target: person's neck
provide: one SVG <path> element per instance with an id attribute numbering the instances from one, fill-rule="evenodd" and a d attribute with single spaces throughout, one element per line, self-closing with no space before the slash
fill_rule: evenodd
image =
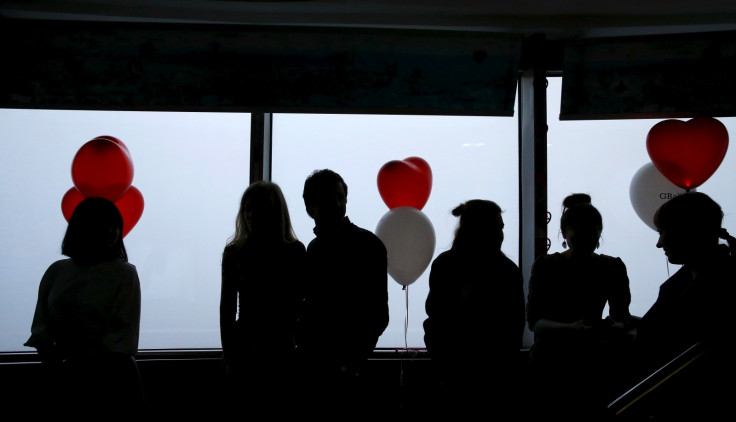
<path id="1" fill-rule="evenodd" d="M 322 234 L 334 232 L 337 230 L 349 221 L 347 217 L 343 217 L 337 220 L 324 221 L 320 222 L 315 225 L 315 232 Z"/>
<path id="2" fill-rule="evenodd" d="M 594 256 L 597 254 L 594 252 L 581 252 L 573 249 L 569 249 L 567 250 L 562 252 L 562 255 L 571 258 L 579 259 L 580 258 L 589 258 Z"/>
<path id="3" fill-rule="evenodd" d="M 698 254 L 689 262 L 684 265 L 690 273 L 693 279 L 696 279 L 698 275 L 713 266 L 713 261 L 719 256 L 719 245 L 717 244 L 710 247 L 705 247 L 698 250 Z"/>

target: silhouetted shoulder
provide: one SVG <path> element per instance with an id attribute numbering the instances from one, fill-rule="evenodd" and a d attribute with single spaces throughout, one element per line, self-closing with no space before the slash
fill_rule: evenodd
<path id="1" fill-rule="evenodd" d="M 599 254 L 598 257 L 603 261 L 610 264 L 611 265 L 624 265 L 623 261 L 620 257 L 616 257 L 604 254 Z"/>
<path id="2" fill-rule="evenodd" d="M 520 271 L 520 269 L 518 265 L 512 260 L 507 256 L 503 254 L 499 254 L 498 261 L 503 265 L 514 268 Z"/>
<path id="3" fill-rule="evenodd" d="M 74 265 L 72 259 L 68 258 L 64 259 L 61 259 L 54 262 L 48 267 L 47 272 L 60 271 L 61 271 L 66 268 L 69 268 Z"/>
<path id="4" fill-rule="evenodd" d="M 613 277 L 621 273 L 626 273 L 626 265 L 620 257 L 616 257 L 603 254 L 599 254 L 597 258 L 603 271 L 609 271 Z"/>
<path id="5" fill-rule="evenodd" d="M 536 259 L 533 265 L 533 268 L 541 268 L 557 264 L 567 259 L 559 252 L 555 252 L 555 253 L 544 255 Z"/>
<path id="6" fill-rule="evenodd" d="M 287 244 L 287 248 L 292 251 L 297 253 L 302 252 L 300 253 L 305 253 L 306 251 L 305 245 L 300 241 L 295 241 Z"/>
<path id="7" fill-rule="evenodd" d="M 358 226 L 354 224 L 351 224 L 351 228 L 354 233 L 355 237 L 363 240 L 366 244 L 378 249 L 387 250 L 384 244 L 378 236 L 372 232 L 368 230 Z"/>
<path id="8" fill-rule="evenodd" d="M 435 264 L 440 265 L 451 260 L 455 259 L 456 252 L 451 249 L 446 251 L 442 252 L 434 259 L 433 264 L 434 266 Z"/>
<path id="9" fill-rule="evenodd" d="M 100 263 L 90 266 L 83 267 L 78 265 L 71 259 L 64 259 L 53 262 L 46 272 L 56 274 L 70 274 L 82 271 L 94 273 L 104 273 L 137 276 L 137 269 L 135 265 L 129 262 L 119 259 Z"/>

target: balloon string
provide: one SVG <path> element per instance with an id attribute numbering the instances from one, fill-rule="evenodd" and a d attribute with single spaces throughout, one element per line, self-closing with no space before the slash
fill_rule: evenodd
<path id="1" fill-rule="evenodd" d="M 404 334 L 405 346 L 405 350 L 408 350 L 407 334 L 408 330 L 408 321 L 409 307 L 409 303 L 408 286 L 404 286 L 404 290 L 406 291 L 405 296 L 405 303 L 406 309 L 404 325 Z"/>

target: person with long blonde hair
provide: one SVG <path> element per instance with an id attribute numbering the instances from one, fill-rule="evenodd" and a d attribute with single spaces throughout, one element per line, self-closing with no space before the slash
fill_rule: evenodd
<path id="1" fill-rule="evenodd" d="M 223 251 L 220 309 L 220 326 L 223 358 L 231 392 L 236 400 L 248 400 L 248 405 L 274 411 L 270 406 L 284 410 L 284 395 L 295 381 L 296 359 L 295 331 L 301 300 L 301 286 L 306 248 L 296 237 L 293 231 L 285 198 L 279 186 L 270 181 L 259 181 L 249 185 L 242 196 L 235 224 L 235 232 Z M 242 408 L 247 405 L 241 403 L 234 406 Z"/>

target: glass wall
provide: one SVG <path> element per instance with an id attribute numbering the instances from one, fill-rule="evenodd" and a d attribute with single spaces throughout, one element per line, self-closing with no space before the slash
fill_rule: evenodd
<path id="1" fill-rule="evenodd" d="M 61 210 L 62 195 L 73 186 L 70 167 L 78 148 L 99 135 L 116 136 L 130 149 L 135 171 L 133 183 L 143 194 L 145 205 L 142 217 L 125 239 L 130 261 L 138 267 L 142 285 L 141 349 L 220 348 L 218 319 L 221 251 L 233 230 L 241 193 L 249 181 L 249 150 L 250 116 L 245 114 L 23 110 L 0 110 L 0 154 L 3 198 L 0 253 L 0 351 L 33 351 L 21 345 L 29 336 L 39 281 L 48 264 L 61 257 L 60 245 L 66 225 Z M 422 211 L 431 220 L 436 237 L 435 255 L 449 248 L 456 221 L 449 211 L 460 202 L 473 198 L 495 199 L 505 210 L 506 232 L 504 251 L 518 263 L 518 171 L 516 119 L 434 116 L 288 115 L 274 116 L 273 177 L 285 189 L 298 237 L 307 244 L 312 237 L 312 224 L 303 207 L 300 194 L 305 177 L 316 168 L 332 168 L 343 175 L 350 187 L 348 215 L 358 224 L 374 232 L 378 221 L 388 210 L 377 191 L 377 171 L 387 161 L 415 156 L 425 158 L 433 172 L 431 196 Z M 385 348 L 423 347 L 424 302 L 428 289 L 428 270 L 405 290 L 389 277 L 391 324 L 378 343 Z"/>
<path id="2" fill-rule="evenodd" d="M 385 163 L 414 156 L 422 158 L 430 165 L 433 177 L 431 194 L 422 211 L 431 222 L 435 232 L 436 242 L 434 257 L 450 247 L 457 219 L 449 212 L 460 203 L 473 198 L 489 199 L 498 203 L 504 211 L 505 239 L 502 250 L 518 264 L 519 239 L 518 178 L 518 122 L 513 118 L 430 116 L 277 114 L 273 121 L 273 160 L 272 179 L 282 187 L 286 196 L 297 236 L 305 245 L 314 238 L 312 221 L 306 213 L 301 195 L 305 178 L 316 169 L 329 168 L 342 175 L 348 186 L 347 216 L 356 224 L 375 232 L 378 222 L 389 210 L 380 195 L 377 185 L 377 173 Z M 424 348 L 422 323 L 426 317 L 424 305 L 428 290 L 429 268 L 405 289 L 389 276 L 390 323 L 376 346 L 382 348 Z"/>
<path id="3" fill-rule="evenodd" d="M 145 205 L 141 218 L 125 239 L 130 262 L 137 266 L 142 286 L 141 349 L 219 347 L 219 303 L 221 254 L 228 237 L 232 234 L 241 194 L 249 180 L 249 158 L 250 116 L 246 114 L 21 110 L 0 110 L 0 190 L 2 197 L 0 232 L 0 351 L 34 351 L 22 345 L 29 336 L 39 282 L 48 265 L 61 257 L 60 248 L 66 225 L 61 209 L 62 196 L 72 186 L 71 165 L 78 148 L 101 134 L 119 138 L 130 151 L 134 167 L 133 185 L 142 193 Z"/>
<path id="4" fill-rule="evenodd" d="M 559 121 L 561 78 L 549 78 L 548 99 L 548 210 L 553 215 L 547 231 L 551 242 L 550 253 L 563 251 L 559 223 L 562 201 L 566 195 L 576 192 L 590 193 L 593 203 L 603 215 L 604 227 L 598 252 L 620 257 L 627 266 L 632 295 L 631 313 L 640 316 L 653 304 L 661 284 L 681 267 L 668 263 L 661 249 L 656 248 L 658 235 L 635 211 L 645 209 L 637 200 L 635 208 L 631 198 L 632 184 L 638 171 L 652 163 L 646 148 L 647 135 L 652 126 L 664 119 L 607 120 L 587 121 Z M 721 205 L 725 214 L 723 226 L 736 231 L 734 216 L 736 209 L 736 198 L 733 194 L 733 182 L 736 178 L 736 157 L 732 151 L 727 151 L 725 158 L 714 174 L 696 190 L 708 194 Z M 736 134 L 736 118 L 718 118 L 726 127 L 731 135 Z M 634 183 L 633 193 L 640 192 L 639 183 Z"/>
<path id="5" fill-rule="evenodd" d="M 50 262 L 61 258 L 60 245 L 66 224 L 61 211 L 62 196 L 73 185 L 70 169 L 75 152 L 90 139 L 103 134 L 120 138 L 130 150 L 135 168 L 133 184 L 142 192 L 146 203 L 141 219 L 125 240 L 131 260 L 139 269 L 143 292 L 141 349 L 220 348 L 218 317 L 221 251 L 232 233 L 241 194 L 249 181 L 250 115 L 233 113 L 168 113 L 26 110 L 0 110 L 0 191 L 2 195 L 0 237 L 0 351 L 32 351 L 22 345 L 29 335 L 39 280 Z M 437 116 L 282 114 L 274 115 L 272 179 L 283 186 L 298 237 L 306 244 L 314 237 L 301 197 L 304 179 L 315 169 L 330 168 L 342 174 L 349 186 L 348 216 L 359 225 L 374 232 L 379 221 L 389 210 L 380 197 L 376 183 L 379 170 L 384 163 L 413 156 L 424 158 L 432 168 L 433 182 L 430 198 L 422 210 L 434 227 L 436 243 L 433 257 L 450 247 L 456 222 L 450 209 L 471 197 L 495 200 L 505 211 L 505 253 L 518 264 L 519 246 L 518 124 L 516 118 Z M 632 313 L 642 316 L 655 300 L 660 283 L 677 270 L 656 247 L 657 235 L 636 213 L 631 200 L 631 184 L 638 171 L 651 162 L 644 145 L 649 129 L 660 120 L 559 121 L 560 78 L 548 79 L 548 196 L 550 252 L 562 251 L 559 223 L 562 198 L 573 192 L 588 192 L 604 216 L 604 229 L 599 252 L 621 257 L 627 266 L 632 287 Z M 424 348 L 422 327 L 429 269 L 405 289 L 389 277 L 390 325 L 377 344 L 382 348 Z M 736 198 L 729 193 L 736 174 L 736 159 L 730 151 L 718 169 L 698 190 L 710 194 L 724 207 L 724 226 L 732 229 Z M 736 118 L 720 118 L 732 134 L 736 132 Z"/>

